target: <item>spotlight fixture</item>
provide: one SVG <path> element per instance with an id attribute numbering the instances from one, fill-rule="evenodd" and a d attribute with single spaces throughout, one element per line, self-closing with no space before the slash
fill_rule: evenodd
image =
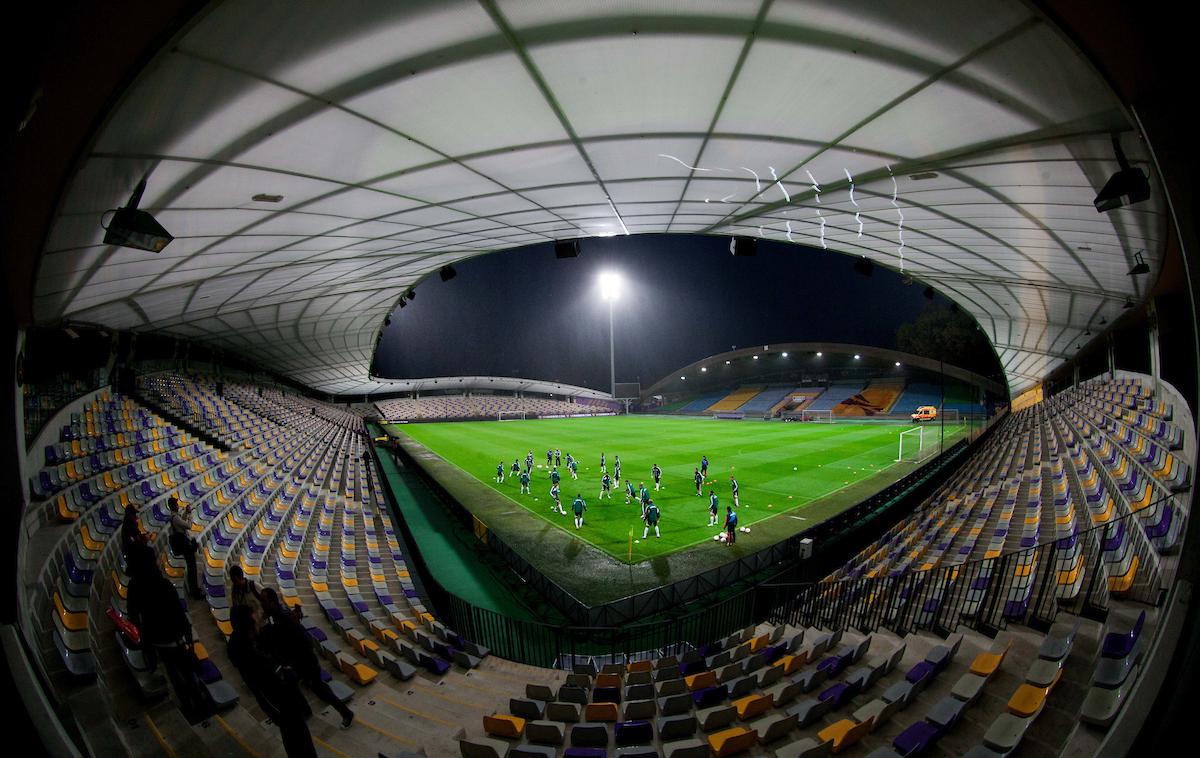
<path id="1" fill-rule="evenodd" d="M 408 300 L 415 300 L 415 288 L 410 288 L 405 294 Z"/>
<path id="2" fill-rule="evenodd" d="M 929 300 L 933 300 L 935 296 L 935 291 L 931 286 L 927 286 L 923 292 L 924 297 Z"/>
<path id="3" fill-rule="evenodd" d="M 787 358 L 789 354 L 786 351 L 782 353 L 782 357 Z"/>
<path id="4" fill-rule="evenodd" d="M 1128 310 L 1133 308 L 1134 306 L 1133 300 L 1127 297 L 1122 307 L 1123 310 Z"/>
<path id="5" fill-rule="evenodd" d="M 1131 276 L 1146 274 L 1150 272 L 1150 269 L 1144 258 L 1142 249 L 1134 254 L 1135 264 L 1127 274 Z"/>
<path id="6" fill-rule="evenodd" d="M 898 361 L 896 361 L 894 365 L 896 366 L 894 367 L 900 367 L 901 365 L 902 364 Z"/>
<path id="7" fill-rule="evenodd" d="M 1150 188 L 1146 174 L 1139 168 L 1134 168 L 1130 166 L 1120 146 L 1119 135 L 1112 135 L 1112 145 L 1120 168 L 1106 183 L 1093 201 L 1098 212 L 1102 213 L 1144 201 L 1150 197 Z"/>
<path id="8" fill-rule="evenodd" d="M 703 373 L 707 372 L 707 368 L 705 367 L 701 367 L 700 370 Z"/>
<path id="9" fill-rule="evenodd" d="M 554 244 L 554 250 L 556 259 L 565 259 L 578 257 L 580 253 L 580 243 L 578 239 L 567 240 L 559 241 Z"/>
<path id="10" fill-rule="evenodd" d="M 824 354 L 820 351 L 819 351 L 817 352 L 816 353 L 816 357 L 822 357 L 823 355 Z"/>
<path id="11" fill-rule="evenodd" d="M 398 302 L 398 306 L 403 309 L 407 304 L 406 300 L 402 295 Z"/>
<path id="12" fill-rule="evenodd" d="M 730 239 L 729 251 L 733 255 L 739 257 L 748 257 L 756 255 L 756 240 L 750 237 L 738 236 Z"/>
<path id="13" fill-rule="evenodd" d="M 859 354 L 855 354 L 854 357 L 855 360 L 859 360 L 861 359 L 861 355 Z"/>
<path id="14" fill-rule="evenodd" d="M 759 358 L 759 356 L 758 355 L 754 355 L 753 358 L 753 360 L 758 360 Z"/>
<path id="15" fill-rule="evenodd" d="M 390 326 L 391 321 L 390 314 L 389 315 L 385 317 L 384 326 L 385 328 L 389 326 Z"/>
<path id="16" fill-rule="evenodd" d="M 455 277 L 457 272 L 451 265 L 445 265 L 440 269 L 439 274 L 442 282 L 447 282 Z"/>
<path id="17" fill-rule="evenodd" d="M 1100 321 L 1098 322 L 1100 326 L 1103 326 L 1107 324 L 1107 320 L 1106 317 L 1101 317 Z"/>
<path id="18" fill-rule="evenodd" d="M 726 365 L 730 365 L 731 363 L 731 361 L 730 360 L 726 360 L 725 363 Z"/>
<path id="19" fill-rule="evenodd" d="M 680 377 L 681 382 L 682 381 L 686 380 L 686 377 L 682 375 Z"/>
<path id="20" fill-rule="evenodd" d="M 869 258 L 862 256 L 854 263 L 853 270 L 859 274 L 868 277 L 872 276 L 874 268 L 874 263 Z"/>
<path id="21" fill-rule="evenodd" d="M 137 185 L 126 206 L 109 212 L 113 214 L 106 227 L 101 221 L 105 232 L 103 244 L 119 246 L 159 253 L 175 238 L 149 213 L 137 208 L 146 187 L 146 181 L 144 177 Z"/>

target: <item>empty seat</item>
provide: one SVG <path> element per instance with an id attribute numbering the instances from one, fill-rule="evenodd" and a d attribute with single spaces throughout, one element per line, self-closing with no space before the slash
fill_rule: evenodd
<path id="1" fill-rule="evenodd" d="M 781 739 L 798 726 L 798 719 L 794 714 L 776 713 L 767 715 L 749 724 L 750 727 L 759 733 L 759 743 L 768 744 Z"/>
<path id="2" fill-rule="evenodd" d="M 616 722 L 619 717 L 619 709 L 617 704 L 609 702 L 602 702 L 600 703 L 591 703 L 585 706 L 584 711 L 584 718 L 589 722 Z"/>
<path id="3" fill-rule="evenodd" d="M 698 727 L 697 717 L 690 715 L 663 716 L 656 721 L 656 729 L 662 742 L 691 738 L 696 732 Z"/>
<path id="4" fill-rule="evenodd" d="M 653 741 L 654 733 L 651 723 L 643 720 L 618 722 L 614 727 L 614 741 L 617 746 L 648 745 Z"/>
<path id="5" fill-rule="evenodd" d="M 855 744 L 870 731 L 873 723 L 870 719 L 864 722 L 854 722 L 848 719 L 843 719 L 826 727 L 818 732 L 819 739 L 823 742 L 832 741 L 831 751 L 836 754 Z"/>
<path id="6" fill-rule="evenodd" d="M 743 727 L 734 727 L 713 734 L 708 737 L 708 742 L 713 754 L 717 758 L 739 754 L 748 750 L 758 743 L 758 735 L 754 730 Z"/>
<path id="7" fill-rule="evenodd" d="M 585 722 L 574 725 L 571 729 L 570 738 L 572 746 L 585 747 L 607 747 L 609 740 L 609 729 L 605 724 Z"/>
<path id="8" fill-rule="evenodd" d="M 575 723 L 580 720 L 581 708 L 579 704 L 575 703 L 557 702 L 551 702 L 546 705 L 545 715 L 547 720 L 568 723 Z"/>
<path id="9" fill-rule="evenodd" d="M 483 717 L 483 728 L 487 734 L 512 739 L 518 739 L 524 734 L 526 720 L 518 716 L 495 713 L 491 715 Z"/>
<path id="10" fill-rule="evenodd" d="M 510 744 L 504 741 L 483 737 L 469 738 L 459 738 L 460 751 L 463 758 L 506 758 L 509 752 Z"/>
<path id="11" fill-rule="evenodd" d="M 732 724 L 736 716 L 736 710 L 730 705 L 717 705 L 697 712 L 696 717 L 702 731 L 709 732 L 727 727 Z"/>
<path id="12" fill-rule="evenodd" d="M 525 736 L 532 743 L 547 745 L 562 745 L 565 738 L 565 729 L 562 724 L 544 720 L 526 722 Z"/>

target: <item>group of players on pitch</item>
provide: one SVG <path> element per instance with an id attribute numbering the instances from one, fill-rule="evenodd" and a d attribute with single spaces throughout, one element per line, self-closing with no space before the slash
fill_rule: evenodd
<path id="1" fill-rule="evenodd" d="M 659 521 L 662 516 L 643 481 L 636 489 L 632 480 L 625 479 L 625 503 L 638 502 L 641 508 L 641 517 L 644 523 L 643 539 L 647 538 L 651 529 L 660 538 Z M 564 457 L 559 449 L 546 449 L 546 463 L 551 483 L 549 494 L 552 500 L 551 511 L 568 515 L 561 502 L 560 473 Z M 606 456 L 602 451 L 600 456 L 601 490 L 597 499 L 612 498 L 612 491 L 621 487 L 621 463 L 619 455 L 614 455 L 612 475 L 608 472 Z M 738 518 L 736 508 L 740 506 L 738 481 L 730 475 L 733 504 L 726 507 L 725 521 L 721 526 L 725 529 L 727 545 L 735 542 Z M 534 456 L 531 449 L 525 457 L 523 468 L 515 457 L 512 463 L 510 477 L 519 480 L 521 494 L 530 494 L 530 485 Z M 693 475 L 697 496 L 701 495 L 708 471 L 709 462 L 705 454 Z M 576 530 L 582 527 L 587 506 L 579 492 L 571 504 Z M 715 490 L 709 489 L 709 526 L 718 526 L 719 502 Z M 578 460 L 568 452 L 565 456 L 567 470 L 574 480 L 578 480 Z M 655 492 L 661 490 L 662 470 L 656 463 L 651 469 Z M 502 484 L 505 479 L 505 467 L 502 461 L 497 465 L 495 481 Z"/>

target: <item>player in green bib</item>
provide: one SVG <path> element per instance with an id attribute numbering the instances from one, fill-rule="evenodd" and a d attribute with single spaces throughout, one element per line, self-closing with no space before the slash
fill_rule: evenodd
<path id="1" fill-rule="evenodd" d="M 658 508 L 652 500 L 647 503 L 643 517 L 645 524 L 643 535 L 643 539 L 647 538 L 649 530 L 653 528 L 656 538 L 660 538 L 659 525 L 660 513 Z"/>
<path id="2" fill-rule="evenodd" d="M 574 515 L 575 525 L 577 529 L 581 528 L 584 521 L 583 514 L 587 508 L 585 503 L 580 494 L 577 493 L 577 495 L 572 504 Z"/>

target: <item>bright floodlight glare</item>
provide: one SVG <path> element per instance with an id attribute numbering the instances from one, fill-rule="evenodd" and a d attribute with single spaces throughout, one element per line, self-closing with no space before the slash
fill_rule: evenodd
<path id="1" fill-rule="evenodd" d="M 855 354 L 854 357 L 855 360 L 858 360 L 862 357 L 858 354 Z"/>
<path id="2" fill-rule="evenodd" d="M 822 357 L 823 353 L 820 351 L 819 350 L 816 354 L 817 357 Z"/>
<path id="3" fill-rule="evenodd" d="M 902 364 L 898 361 L 894 363 L 896 367 L 900 367 L 901 365 Z"/>
<path id="4" fill-rule="evenodd" d="M 782 353 L 782 357 L 787 358 L 788 356 L 788 351 L 787 353 L 786 351 Z"/>
<path id="5" fill-rule="evenodd" d="M 604 300 L 609 301 L 614 301 L 619 298 L 620 292 L 621 279 L 619 275 L 613 272 L 604 272 L 600 274 L 599 281 L 601 295 Z"/>
<path id="6" fill-rule="evenodd" d="M 681 375 L 680 378 L 681 380 L 685 380 L 686 378 L 686 377 Z"/>
<path id="7" fill-rule="evenodd" d="M 730 360 L 726 360 L 725 363 L 726 365 L 730 365 L 731 361 Z"/>
<path id="8" fill-rule="evenodd" d="M 754 360 L 758 360 L 759 356 L 758 355 L 754 355 L 753 358 Z"/>
<path id="9" fill-rule="evenodd" d="M 707 370 L 707 368 L 705 367 L 701 367 L 701 372 L 706 372 Z"/>

